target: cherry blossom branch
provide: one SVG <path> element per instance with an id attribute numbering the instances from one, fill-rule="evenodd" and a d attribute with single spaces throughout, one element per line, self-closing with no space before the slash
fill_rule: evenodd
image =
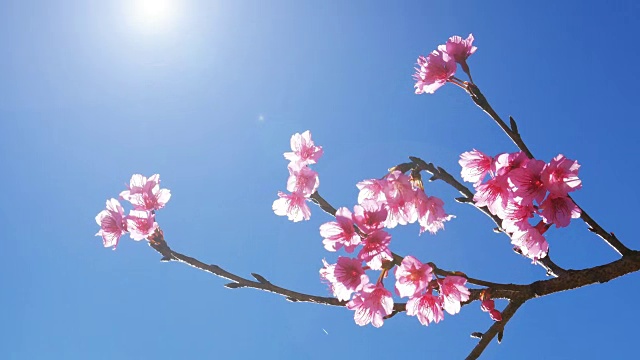
<path id="1" fill-rule="evenodd" d="M 502 220 L 497 216 L 492 214 L 486 206 L 481 207 L 476 205 L 473 199 L 474 196 L 471 190 L 457 180 L 442 167 L 436 167 L 433 163 L 428 163 L 417 157 L 410 156 L 411 163 L 403 163 L 393 168 L 402 171 L 408 171 L 413 170 L 418 172 L 423 170 L 433 176 L 428 181 L 441 180 L 455 188 L 463 197 L 455 199 L 461 203 L 465 203 L 473 206 L 493 220 L 497 227 L 498 231 L 507 234 L 501 226 Z M 567 271 L 553 262 L 548 253 L 545 258 L 540 259 L 537 263 L 544 268 L 549 276 L 558 277 Z"/>
<path id="2" fill-rule="evenodd" d="M 526 154 L 529 159 L 535 158 L 522 139 L 517 127 L 517 122 L 510 116 L 510 127 L 506 124 L 490 105 L 488 101 L 475 84 L 471 83 L 466 83 L 466 90 L 475 104 L 479 107 L 494 120 L 497 124 L 514 143 L 518 148 Z M 588 226 L 589 231 L 595 233 L 616 251 L 623 256 L 630 254 L 633 251 L 627 247 L 616 237 L 614 233 L 605 230 L 578 204 L 574 201 L 581 211 L 581 218 Z"/>
<path id="3" fill-rule="evenodd" d="M 188 265 L 195 268 L 212 274 L 219 277 L 232 281 L 224 286 L 231 289 L 244 288 L 251 288 L 265 291 L 284 296 L 288 301 L 295 302 L 308 302 L 325 305 L 338 306 L 344 306 L 347 301 L 340 301 L 336 298 L 311 295 L 290 290 L 274 285 L 262 276 L 256 273 L 251 274 L 257 281 L 247 279 L 227 271 L 216 265 L 212 265 L 206 264 L 196 259 L 174 251 L 170 248 L 165 240 L 161 230 L 156 230 L 155 234 L 149 237 L 149 245 L 164 257 L 160 260 L 165 262 L 172 261 L 177 261 Z"/>
<path id="4" fill-rule="evenodd" d="M 494 337 L 498 335 L 500 343 L 502 339 L 502 333 L 506 325 L 520 307 L 526 300 L 521 301 L 510 301 L 509 303 L 502 312 L 502 321 L 494 322 L 490 328 L 486 332 L 482 334 L 478 343 L 466 358 L 468 360 L 477 359 L 482 353 Z"/>

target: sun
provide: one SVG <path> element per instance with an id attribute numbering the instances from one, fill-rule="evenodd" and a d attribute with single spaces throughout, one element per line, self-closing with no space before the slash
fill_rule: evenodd
<path id="1" fill-rule="evenodd" d="M 133 21 L 141 30 L 154 32 L 168 30 L 173 24 L 176 18 L 176 13 L 178 10 L 176 6 L 176 1 L 168 0 L 131 0 L 131 18 Z"/>

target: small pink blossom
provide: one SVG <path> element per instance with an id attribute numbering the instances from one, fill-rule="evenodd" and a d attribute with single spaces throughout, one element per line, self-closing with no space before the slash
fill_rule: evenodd
<path id="1" fill-rule="evenodd" d="M 523 255 L 529 257 L 534 262 L 546 256 L 548 252 L 548 243 L 544 237 L 536 227 L 530 227 L 525 230 L 517 231 L 511 235 L 511 243 L 519 248 Z"/>
<path id="2" fill-rule="evenodd" d="M 540 214 L 546 224 L 555 224 L 556 228 L 565 227 L 569 225 L 572 218 L 579 218 L 581 214 L 580 208 L 567 196 L 558 196 L 550 194 L 539 207 Z"/>
<path id="3" fill-rule="evenodd" d="M 358 258 L 366 262 L 370 261 L 374 257 L 382 253 L 386 253 L 387 255 L 391 256 L 391 252 L 388 248 L 391 239 L 391 235 L 381 229 L 370 234 L 365 238 L 363 240 L 363 247 L 358 254 Z"/>
<path id="4" fill-rule="evenodd" d="M 459 36 L 454 36 L 450 37 L 445 45 L 439 45 L 438 50 L 446 52 L 450 56 L 455 59 L 456 62 L 460 64 L 464 72 L 468 74 L 471 79 L 469 68 L 466 61 L 468 57 L 474 53 L 478 48 L 472 45 L 474 38 L 472 34 L 469 34 L 468 38 L 464 39 Z"/>
<path id="5" fill-rule="evenodd" d="M 130 235 L 133 240 L 139 241 L 145 239 L 149 236 L 155 231 L 158 226 L 157 222 L 155 222 L 155 215 L 149 211 L 131 210 L 129 216 L 126 217 L 127 225 Z"/>
<path id="6" fill-rule="evenodd" d="M 296 164 L 301 167 L 310 164 L 315 164 L 323 154 L 322 146 L 315 146 L 309 130 L 308 130 L 301 134 L 297 133 L 292 136 L 290 141 L 292 152 L 288 152 L 284 153 L 284 157 L 291 162 Z"/>
<path id="7" fill-rule="evenodd" d="M 513 191 L 515 201 L 522 204 L 529 204 L 535 201 L 540 205 L 546 194 L 547 190 L 541 178 L 542 171 L 545 166 L 544 162 L 539 160 L 531 159 L 522 167 L 514 169 L 508 173 L 508 177 L 509 183 Z"/>
<path id="8" fill-rule="evenodd" d="M 468 288 L 465 285 L 467 281 L 464 277 L 458 276 L 448 276 L 441 280 L 437 280 L 440 287 L 440 294 L 443 299 L 443 307 L 449 314 L 453 315 L 459 312 L 461 307 L 460 303 L 468 300 L 470 295 Z"/>
<path id="9" fill-rule="evenodd" d="M 155 174 L 147 178 L 139 174 L 134 174 L 131 179 L 127 190 L 120 192 L 120 198 L 130 202 L 134 207 L 137 210 L 147 211 L 158 210 L 164 207 L 171 197 L 170 190 L 166 189 L 160 189 L 160 183 L 159 174 Z"/>
<path id="10" fill-rule="evenodd" d="M 311 169 L 307 166 L 298 167 L 294 164 L 289 166 L 290 175 L 287 182 L 287 190 L 291 192 L 299 192 L 306 196 L 309 196 L 314 193 L 317 189 L 319 185 L 319 180 L 318 173 Z"/>
<path id="11" fill-rule="evenodd" d="M 385 225 L 388 228 L 393 228 L 399 224 L 404 225 L 417 221 L 417 213 L 415 207 L 415 192 L 408 176 L 401 172 L 396 170 L 389 174 L 386 178 L 387 182 L 384 188 L 384 194 L 387 202 L 388 216 Z"/>
<path id="12" fill-rule="evenodd" d="M 371 270 L 381 271 L 385 262 L 390 262 L 394 259 L 393 258 L 391 251 L 385 251 L 373 256 L 368 262 L 367 260 L 366 264 Z"/>
<path id="13" fill-rule="evenodd" d="M 505 209 L 504 218 L 502 222 L 502 227 L 506 232 L 511 233 L 521 230 L 525 230 L 531 226 L 528 221 L 534 216 L 535 210 L 534 205 L 530 203 L 525 205 L 518 203 L 514 201 L 510 201 Z"/>
<path id="14" fill-rule="evenodd" d="M 494 159 L 494 161 L 492 164 L 492 171 L 494 176 L 507 175 L 511 170 L 525 166 L 529 160 L 525 153 L 520 151 L 513 153 L 505 153 L 497 155 Z"/>
<path id="15" fill-rule="evenodd" d="M 397 294 L 401 297 L 412 297 L 423 290 L 426 289 L 432 278 L 432 268 L 428 264 L 424 264 L 412 256 L 406 256 L 402 261 L 401 265 L 396 268 L 395 273 L 396 281 L 395 286 Z"/>
<path id="16" fill-rule="evenodd" d="M 275 200 L 272 206 L 274 213 L 279 216 L 287 216 L 289 220 L 296 222 L 310 219 L 310 210 L 306 202 L 306 198 L 302 193 L 296 192 L 288 194 L 282 192 L 278 192 L 279 199 Z"/>
<path id="17" fill-rule="evenodd" d="M 354 319 L 357 325 L 363 326 L 370 323 L 375 327 L 380 327 L 383 325 L 384 317 L 392 313 L 393 307 L 393 300 L 389 291 L 385 289 L 382 284 L 375 285 L 371 284 L 367 284 L 360 292 L 356 293 L 353 299 L 346 304 L 346 307 L 351 310 L 355 310 Z"/>
<path id="18" fill-rule="evenodd" d="M 324 267 L 320 271 L 321 278 L 328 282 L 333 293 L 340 301 L 347 301 L 351 298 L 351 294 L 356 291 L 360 291 L 370 281 L 365 273 L 360 260 L 340 256 L 336 264 L 329 264 L 323 259 Z"/>
<path id="19" fill-rule="evenodd" d="M 462 166 L 461 175 L 464 181 L 471 182 L 476 186 L 480 184 L 486 175 L 490 172 L 493 161 L 493 158 L 477 150 L 473 149 L 472 151 L 461 153 L 459 163 Z"/>
<path id="20" fill-rule="evenodd" d="M 512 197 L 512 196 L 506 176 L 498 176 L 492 179 L 491 179 L 484 184 L 479 185 L 476 189 L 477 191 L 473 198 L 477 206 L 487 206 L 491 213 L 503 219 L 505 216 L 506 207 Z"/>
<path id="21" fill-rule="evenodd" d="M 364 180 L 356 184 L 357 187 L 360 191 L 358 197 L 358 203 L 361 204 L 365 201 L 369 200 L 377 202 L 387 202 L 384 193 L 384 189 L 386 185 L 386 180 L 368 179 L 369 180 Z"/>
<path id="22" fill-rule="evenodd" d="M 346 208 L 342 207 L 337 210 L 335 215 L 336 221 L 326 223 L 320 226 L 320 235 L 324 238 L 323 243 L 325 247 L 328 251 L 336 251 L 344 246 L 347 253 L 352 253 L 356 246 L 360 244 L 361 240 L 360 236 L 356 233 L 352 219 L 352 213 Z"/>
<path id="23" fill-rule="evenodd" d="M 421 226 L 420 233 L 428 230 L 431 234 L 435 234 L 439 230 L 444 228 L 444 222 L 456 217 L 455 216 L 446 214 L 444 207 L 444 202 L 440 199 L 436 197 L 430 197 L 425 194 L 423 190 L 416 190 L 416 199 L 415 204 L 418 217 L 418 221 Z"/>
<path id="24" fill-rule="evenodd" d="M 384 228 L 386 220 L 388 216 L 388 212 L 385 206 L 378 202 L 371 200 L 365 200 L 359 205 L 355 205 L 354 208 L 353 219 L 357 226 L 364 232 L 368 234 L 380 229 Z"/>
<path id="25" fill-rule="evenodd" d="M 571 160 L 559 154 L 544 168 L 542 175 L 542 180 L 551 193 L 558 196 L 565 196 L 570 192 L 577 190 L 581 188 L 581 181 L 578 177 L 578 173 L 580 166 L 577 161 Z"/>
<path id="26" fill-rule="evenodd" d="M 412 316 L 417 316 L 419 321 L 423 325 L 427 326 L 432 322 L 437 323 L 444 319 L 444 314 L 442 308 L 443 304 L 441 298 L 432 294 L 429 288 L 426 293 L 409 299 L 406 305 L 407 315 Z"/>
<path id="27" fill-rule="evenodd" d="M 112 198 L 106 201 L 106 210 L 102 210 L 96 217 L 95 219 L 97 223 L 101 227 L 100 231 L 95 236 L 102 236 L 104 247 L 112 247 L 115 249 L 121 236 L 127 232 L 127 227 L 124 215 L 124 209 L 116 199 Z"/>
<path id="28" fill-rule="evenodd" d="M 489 312 L 490 318 L 495 321 L 500 321 L 502 320 L 502 316 L 500 312 L 499 311 L 495 309 L 495 305 L 494 300 L 490 299 L 486 299 L 482 301 L 481 306 L 481 310 L 485 312 Z"/>
<path id="29" fill-rule="evenodd" d="M 416 94 L 428 93 L 432 94 L 433 93 L 442 86 L 455 74 L 456 68 L 456 63 L 454 58 L 442 51 L 435 50 L 426 57 L 422 56 L 418 57 L 416 72 L 413 76 L 417 83 L 414 85 Z"/>

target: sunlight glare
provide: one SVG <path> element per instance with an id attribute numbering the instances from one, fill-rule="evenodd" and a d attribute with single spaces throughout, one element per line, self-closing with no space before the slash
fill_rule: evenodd
<path id="1" fill-rule="evenodd" d="M 172 26 L 175 20 L 177 10 L 175 1 L 169 0 L 135 0 L 131 2 L 131 17 L 134 22 L 141 30 L 155 32 L 167 30 Z"/>

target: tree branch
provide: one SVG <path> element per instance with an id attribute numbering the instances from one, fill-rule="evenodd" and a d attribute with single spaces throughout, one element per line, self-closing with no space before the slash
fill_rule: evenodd
<path id="1" fill-rule="evenodd" d="M 494 322 L 490 328 L 484 333 L 482 335 L 478 343 L 466 358 L 468 360 L 473 360 L 478 358 L 482 353 L 494 337 L 499 333 L 503 332 L 505 326 L 519 308 L 525 301 L 521 301 L 515 300 L 510 302 L 502 312 L 502 321 Z M 501 335 L 499 338 L 501 342 Z"/>
<path id="2" fill-rule="evenodd" d="M 514 119 L 510 117 L 511 128 L 504 122 L 491 106 L 488 101 L 475 84 L 471 83 L 466 83 L 466 89 L 474 103 L 493 119 L 496 123 L 514 143 L 518 148 L 526 154 L 529 159 L 535 158 L 522 139 Z M 627 247 L 612 233 L 606 231 L 592 218 L 588 214 L 583 208 L 574 201 L 581 211 L 581 219 L 589 226 L 589 230 L 597 235 L 601 238 L 616 251 L 623 256 L 630 254 L 633 251 Z"/>

